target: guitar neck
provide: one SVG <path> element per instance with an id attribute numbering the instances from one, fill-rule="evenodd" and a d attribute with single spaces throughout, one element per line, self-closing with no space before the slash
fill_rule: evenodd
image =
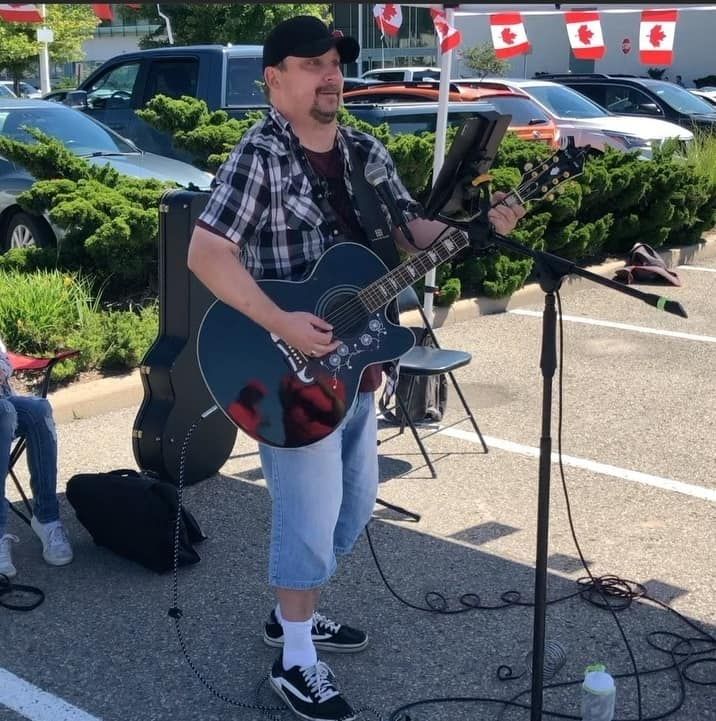
<path id="1" fill-rule="evenodd" d="M 372 283 L 357 295 L 369 313 L 376 311 L 398 296 L 400 292 L 417 281 L 422 276 L 469 245 L 469 241 L 466 235 L 459 229 L 452 229 L 446 237 L 434 243 L 427 249 L 413 256 L 382 277 Z"/>

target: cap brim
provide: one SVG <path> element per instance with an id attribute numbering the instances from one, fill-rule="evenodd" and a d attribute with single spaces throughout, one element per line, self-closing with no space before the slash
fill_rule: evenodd
<path id="1" fill-rule="evenodd" d="M 321 55 L 335 47 L 339 54 L 342 64 L 353 63 L 357 58 L 360 51 L 360 47 L 358 43 L 354 38 L 347 36 L 340 37 L 323 39 L 305 46 L 294 49 L 290 54 L 296 57 L 315 57 Z"/>

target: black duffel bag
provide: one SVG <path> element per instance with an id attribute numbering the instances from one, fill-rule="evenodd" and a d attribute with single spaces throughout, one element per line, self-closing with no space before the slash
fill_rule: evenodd
<path id="1" fill-rule="evenodd" d="M 97 544 L 159 573 L 172 569 L 174 564 L 174 539 L 178 500 L 177 488 L 173 484 L 148 477 L 132 469 L 117 469 L 109 472 L 87 473 L 74 475 L 68 481 L 66 495 L 78 518 Z M 192 545 L 206 538 L 195 519 L 187 509 L 182 506 L 179 534 L 178 564 L 183 565 L 196 563 L 201 559 Z"/>

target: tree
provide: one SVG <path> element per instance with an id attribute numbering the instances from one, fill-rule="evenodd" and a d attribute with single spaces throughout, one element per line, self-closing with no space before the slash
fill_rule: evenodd
<path id="1" fill-rule="evenodd" d="M 497 58 L 492 44 L 488 43 L 482 43 L 472 47 L 460 51 L 461 61 L 481 79 L 489 75 L 501 77 L 506 75 L 510 66 L 507 61 Z"/>
<path id="2" fill-rule="evenodd" d="M 54 31 L 54 40 L 49 46 L 50 59 L 57 62 L 67 62 L 81 59 L 84 55 L 82 47 L 84 41 L 92 37 L 99 21 L 93 12 L 90 5 L 48 4 L 47 9 L 46 25 Z M 0 20 L 0 70 L 6 70 L 17 81 L 37 68 L 40 45 L 36 40 L 37 24 L 6 22 Z"/>
<path id="3" fill-rule="evenodd" d="M 276 4 L 249 3 L 233 4 L 198 3 L 192 4 L 167 4 L 161 6 L 162 12 L 170 18 L 174 41 L 176 45 L 216 43 L 221 44 L 261 44 L 269 30 L 280 21 L 301 14 L 313 15 L 327 21 L 330 17 L 330 5 L 314 3 Z M 166 45 L 165 28 L 163 22 L 160 28 L 140 41 L 140 46 L 146 48 Z M 155 5 L 146 5 L 138 10 L 120 8 L 122 14 L 133 13 L 142 17 L 158 21 Z"/>

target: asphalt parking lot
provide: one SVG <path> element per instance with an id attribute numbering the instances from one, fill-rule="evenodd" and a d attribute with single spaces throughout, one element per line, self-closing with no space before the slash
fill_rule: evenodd
<path id="1" fill-rule="evenodd" d="M 445 430 L 427 441 L 439 475 L 433 480 L 409 434 L 382 443 L 380 498 L 422 514 L 418 524 L 378 505 L 370 531 L 376 555 L 393 592 L 414 606 L 424 607 L 430 591 L 444 595 L 448 610 L 460 610 L 462 594 L 477 594 L 481 606 L 502 606 L 505 591 L 518 590 L 524 603 L 443 615 L 405 606 L 385 586 L 364 538 L 323 595 L 322 611 L 334 618 L 367 628 L 371 646 L 361 655 L 327 657 L 346 695 L 356 706 L 369 705 L 387 719 L 394 709 L 423 699 L 456 697 L 493 700 L 423 704 L 408 710 L 412 721 L 527 719 L 530 712 L 494 703 L 530 689 L 529 673 L 514 681 L 497 680 L 497 667 L 507 663 L 519 675 L 531 646 L 541 388 L 539 365 L 542 303 L 538 301 L 507 312 L 446 325 L 438 331 L 442 346 L 470 350 L 474 361 L 457 375 L 490 448 L 485 456 L 467 425 Z M 716 539 L 716 392 L 716 258 L 705 258 L 678 270 L 683 287 L 640 287 L 681 301 L 690 318 L 671 317 L 614 291 L 582 284 L 565 293 L 562 442 L 564 475 L 577 538 L 592 575 L 613 575 L 645 586 L 649 598 L 636 599 L 617 615 L 640 672 L 641 710 L 634 677 L 618 678 L 616 719 L 646 720 L 668 713 L 676 721 L 716 720 L 716 616 L 714 570 Z M 14 518 L 11 530 L 22 538 L 15 554 L 19 582 L 43 588 L 46 601 L 29 614 L 0 609 L 0 721 L 253 721 L 267 716 L 221 701 L 198 682 L 183 658 L 167 610 L 171 601 L 171 576 L 155 574 L 96 546 L 63 499 L 63 511 L 75 546 L 75 563 L 59 570 L 43 564 L 35 537 Z M 249 702 L 275 656 L 261 641 L 261 624 L 273 601 L 265 583 L 269 502 L 253 443 L 241 436 L 220 475 L 186 489 L 186 503 L 210 538 L 198 547 L 202 562 L 180 571 L 181 626 L 194 664 L 221 694 Z M 578 681 L 587 664 L 601 660 L 613 674 L 631 674 L 634 666 L 613 616 L 576 596 L 576 580 L 585 575 L 570 530 L 558 464 L 552 463 L 548 596 L 553 602 L 547 609 L 547 639 L 560 644 L 566 660 L 551 682 Z M 137 407 L 125 407 L 102 415 L 65 421 L 59 425 L 62 482 L 74 473 L 132 466 L 131 429 Z M 691 637 L 691 660 L 710 658 L 686 672 L 696 681 L 682 681 L 672 668 L 670 655 L 649 645 L 650 639 L 669 647 L 676 635 Z M 544 709 L 579 719 L 579 685 L 575 683 L 545 690 Z M 556 378 L 552 450 L 557 451 L 557 382 Z M 259 690 L 259 703 L 276 705 L 265 687 Z M 449 399 L 450 415 L 459 409 L 454 392 Z M 380 437 L 387 439 L 395 430 L 383 426 Z"/>

